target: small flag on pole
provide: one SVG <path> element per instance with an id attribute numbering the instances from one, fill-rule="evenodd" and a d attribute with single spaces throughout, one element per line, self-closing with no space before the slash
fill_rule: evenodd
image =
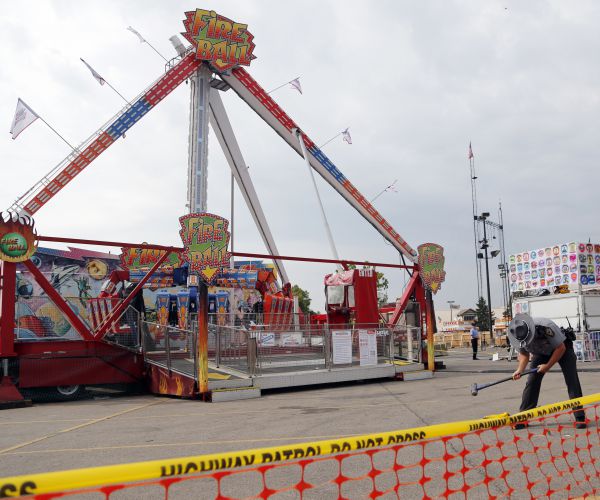
<path id="1" fill-rule="evenodd" d="M 474 158 L 474 156 L 471 145 L 471 141 L 469 144 L 468 157 L 468 159 L 470 159 Z"/>
<path id="2" fill-rule="evenodd" d="M 396 184 L 398 180 L 396 178 L 392 184 L 386 187 L 385 191 L 391 191 L 397 193 L 398 193 L 398 191 L 395 187 L 395 183 Z"/>
<path id="3" fill-rule="evenodd" d="M 91 72 L 93 77 L 97 80 L 100 85 L 104 85 L 106 83 L 104 79 L 84 60 L 81 57 L 80 59 L 86 66 L 90 71 Z"/>
<path id="4" fill-rule="evenodd" d="M 393 192 L 398 193 L 398 191 L 395 187 L 396 184 L 398 180 L 396 180 L 398 179 L 394 180 L 392 184 L 389 185 L 379 193 L 372 199 L 369 201 L 372 203 L 377 199 L 383 194 L 389 191 Z"/>
<path id="5" fill-rule="evenodd" d="M 351 136 L 349 132 L 349 128 L 348 128 L 343 131 L 342 132 L 343 137 L 343 141 L 347 142 L 348 144 L 352 144 L 352 141 Z"/>
<path id="6" fill-rule="evenodd" d="M 299 77 L 295 79 L 294 79 L 289 82 L 289 84 L 301 94 L 302 94 L 302 90 Z"/>
<path id="7" fill-rule="evenodd" d="M 136 30 L 130 26 L 128 26 L 127 29 L 128 30 L 138 37 L 140 41 L 140 43 L 142 43 L 146 42 L 146 41 L 140 33 Z"/>
<path id="8" fill-rule="evenodd" d="M 11 127 L 10 131 L 13 140 L 17 138 L 17 136 L 37 119 L 40 118 L 25 102 L 18 98 L 16 110 L 14 118 Z"/>

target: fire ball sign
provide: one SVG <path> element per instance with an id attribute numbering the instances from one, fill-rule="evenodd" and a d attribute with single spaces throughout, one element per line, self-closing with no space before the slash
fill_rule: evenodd
<path id="1" fill-rule="evenodd" d="M 132 271 L 139 270 L 146 270 L 150 268 L 164 256 L 165 250 L 154 249 L 149 248 L 123 247 L 120 257 L 121 268 Z M 168 267 L 175 268 L 181 267 L 182 262 L 178 252 L 171 252 L 160 268 Z"/>
<path id="2" fill-rule="evenodd" d="M 4 213 L 0 213 L 0 260 L 16 263 L 27 261 L 36 251 L 35 240 L 34 221 L 28 217 L 16 217 L 9 214 L 6 218 Z"/>
<path id="3" fill-rule="evenodd" d="M 418 247 L 418 262 L 420 269 L 420 274 L 425 286 L 435 294 L 439 289 L 444 281 L 446 273 L 444 269 L 445 258 L 443 253 L 444 249 L 440 245 L 432 243 L 424 243 Z"/>
<path id="4" fill-rule="evenodd" d="M 186 30 L 182 35 L 196 47 L 196 58 L 210 62 L 215 70 L 222 72 L 238 65 L 250 65 L 251 60 L 255 58 L 253 51 L 255 47 L 252 34 L 247 31 L 247 24 L 235 22 L 210 10 L 198 9 L 194 11 L 185 12 L 186 18 L 183 22 Z"/>
<path id="5" fill-rule="evenodd" d="M 206 283 L 210 284 L 215 278 L 218 271 L 223 267 L 229 266 L 231 255 L 227 250 L 230 237 L 227 220 L 219 216 L 208 213 L 193 213 L 179 218 L 181 227 L 180 234 L 185 248 L 182 254 L 185 261 L 189 263 L 191 271 L 199 272 Z"/>

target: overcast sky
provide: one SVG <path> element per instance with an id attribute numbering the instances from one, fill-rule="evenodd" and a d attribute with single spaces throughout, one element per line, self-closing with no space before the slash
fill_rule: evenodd
<path id="1" fill-rule="evenodd" d="M 435 300 L 441 310 L 450 299 L 464 307 L 474 305 L 477 296 L 467 148 L 471 140 L 477 169 L 479 207 L 497 221 L 498 202 L 503 204 L 507 253 L 569 241 L 600 242 L 598 219 L 600 82 L 600 4 L 596 1 L 426 1 L 207 1 L 34 1 L 4 2 L 0 22 L 0 102 L 6 131 L 0 140 L 0 208 L 5 209 L 68 154 L 68 147 L 39 120 L 13 142 L 8 132 L 19 96 L 72 143 L 80 144 L 122 108 L 123 101 L 106 86 L 100 86 L 78 59 L 83 57 L 124 96 L 134 98 L 164 72 L 164 61 L 126 29 L 131 24 L 168 58 L 176 55 L 167 38 L 183 30 L 184 11 L 208 7 L 236 21 L 247 23 L 257 45 L 249 72 L 268 90 L 300 75 L 304 95 L 285 87 L 272 96 L 318 145 L 350 126 L 352 146 L 337 139 L 323 148 L 326 154 L 369 200 L 398 178 L 397 193 L 386 192 L 373 203 L 414 249 L 423 242 L 437 242 L 445 248 L 447 278 Z M 39 234 L 179 245 L 178 217 L 185 213 L 190 86 L 182 85 L 109 149 L 35 216 Z M 281 254 L 329 259 L 331 255 L 305 163 L 231 90 L 222 96 Z M 318 184 L 341 258 L 398 263 L 398 253 L 319 176 Z M 213 134 L 209 139 L 209 211 L 228 217 L 230 172 Z M 291 281 L 310 291 L 314 308 L 323 308 L 322 278 L 333 269 L 325 265 L 287 264 Z M 238 191 L 236 197 L 236 251 L 266 252 Z M 400 271 L 388 271 L 391 299 L 400 295 L 407 276 Z M 491 262 L 493 306 L 503 305 L 496 260 Z"/>

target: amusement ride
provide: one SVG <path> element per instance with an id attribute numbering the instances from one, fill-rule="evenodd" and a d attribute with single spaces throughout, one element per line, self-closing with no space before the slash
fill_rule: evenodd
<path id="1" fill-rule="evenodd" d="M 328 300 L 326 317 L 322 319 L 332 331 L 352 325 L 393 328 L 410 308 L 422 339 L 422 363 L 430 370 L 434 370 L 433 345 L 434 318 L 432 297 L 444 279 L 442 248 L 429 242 L 414 250 L 245 68 L 254 58 L 254 39 L 247 26 L 208 10 L 199 9 L 185 13 L 183 36 L 191 45 L 178 47 L 178 56 L 167 62 L 164 73 L 9 207 L 0 220 L 0 257 L 2 286 L 0 292 L 0 357 L 2 361 L 0 401 L 18 404 L 23 398 L 22 391 L 33 388 L 60 388 L 61 395 L 68 395 L 70 388 L 88 385 L 144 383 L 155 393 L 208 399 L 212 390 L 209 384 L 209 302 L 208 285 L 239 286 L 242 279 L 260 292 L 264 327 L 272 332 L 291 329 L 294 323 L 294 304 L 289 277 L 284 264 L 287 260 L 336 263 L 343 270 L 325 277 L 326 294 L 335 289 L 339 299 Z M 87 240 L 37 235 L 32 218 L 117 140 L 184 82 L 189 82 L 191 92 L 187 202 L 188 213 L 180 218 L 183 248 L 163 245 Z M 311 172 L 316 172 L 399 252 L 402 264 L 388 264 L 283 256 L 278 251 L 220 93 L 233 91 L 305 161 Z M 89 299 L 87 307 L 88 321 L 84 321 L 31 261 L 38 241 L 121 247 L 121 266 L 110 274 L 100 296 Z M 126 346 L 113 340 L 125 328 L 120 320 L 139 293 L 164 278 L 169 285 L 182 285 L 184 292 L 173 295 L 157 293 L 158 324 L 165 327 L 167 319 L 159 309 L 176 306 L 179 329 L 193 331 L 194 341 L 191 346 L 196 372 L 189 376 L 148 357 L 143 341 Z M 268 253 L 264 255 L 227 251 L 229 237 L 227 220 L 207 212 L 208 125 L 212 128 Z M 78 334 L 78 339 L 20 339 L 15 337 L 15 291 L 18 267 L 32 276 Z M 395 308 L 378 309 L 375 266 L 405 269 L 412 275 Z M 273 269 L 236 269 L 232 257 L 272 259 Z M 351 263 L 364 268 L 351 269 Z"/>

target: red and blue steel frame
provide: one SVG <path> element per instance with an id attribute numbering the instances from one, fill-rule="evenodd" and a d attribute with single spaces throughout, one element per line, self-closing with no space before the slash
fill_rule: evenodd
<path id="1" fill-rule="evenodd" d="M 417 253 L 392 227 L 388 222 L 315 144 L 308 136 L 243 67 L 235 67 L 230 74 L 225 73 L 220 76 L 241 98 L 299 154 L 302 155 L 294 130 L 301 130 L 303 140 L 309 155 L 309 164 L 380 233 L 386 239 L 399 251 L 403 253 L 410 261 L 417 262 Z"/>
<path id="2" fill-rule="evenodd" d="M 161 77 L 129 107 L 120 114 L 104 128 L 98 131 L 97 137 L 87 144 L 85 148 L 77 150 L 64 160 L 63 165 L 51 179 L 45 179 L 37 184 L 16 202 L 11 208 L 18 212 L 23 211 L 29 215 L 33 215 L 58 193 L 92 162 L 122 136 L 130 128 L 192 74 L 203 63 L 195 58 L 194 53 L 190 53 Z"/>
<path id="3" fill-rule="evenodd" d="M 81 151 L 77 151 L 56 174 L 52 179 L 39 183 L 16 202 L 12 208 L 18 212 L 24 211 L 31 216 L 35 213 L 69 183 L 77 175 L 156 105 L 192 74 L 202 64 L 191 51 L 181 61 L 158 80 L 153 86 L 103 129 L 99 131 L 98 136 Z M 412 262 L 416 261 L 417 254 L 387 221 L 314 143 L 303 131 L 302 137 L 310 156 L 309 163 L 320 175 L 389 241 Z M 237 67 L 229 74 L 220 75 L 248 105 L 256 112 L 293 148 L 300 153 L 293 130 L 300 128 L 250 75 L 242 67 Z"/>

